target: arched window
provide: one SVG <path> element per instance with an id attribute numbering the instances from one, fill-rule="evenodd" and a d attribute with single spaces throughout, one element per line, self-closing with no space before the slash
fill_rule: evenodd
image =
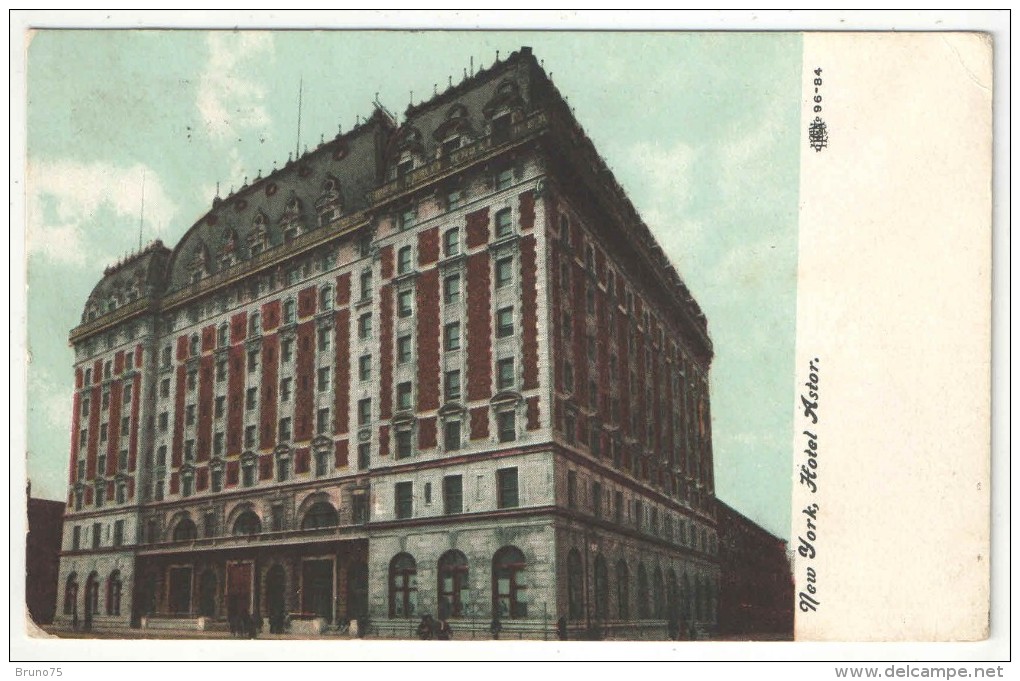
<path id="1" fill-rule="evenodd" d="M 594 568 L 595 613 L 596 620 L 605 620 L 608 616 L 608 598 L 609 594 L 608 587 L 608 568 L 605 558 L 600 554 L 595 557 Z"/>
<path id="2" fill-rule="evenodd" d="M 622 620 L 630 618 L 629 609 L 629 578 L 628 569 L 625 561 L 621 559 L 617 564 L 616 569 L 618 618 Z"/>
<path id="3" fill-rule="evenodd" d="M 95 616 L 99 611 L 99 576 L 97 572 L 93 571 L 89 576 L 86 583 L 86 592 L 85 596 L 86 602 L 86 616 Z"/>
<path id="4" fill-rule="evenodd" d="M 647 572 L 643 564 L 638 564 L 637 587 L 637 615 L 639 619 L 646 619 L 650 617 L 649 606 L 649 589 Z"/>
<path id="5" fill-rule="evenodd" d="M 504 619 L 509 618 L 514 619 L 527 617 L 526 588 L 526 558 L 521 550 L 513 546 L 507 546 L 498 550 L 493 557 L 492 574 L 492 591 L 494 616 Z"/>
<path id="6" fill-rule="evenodd" d="M 410 618 L 415 616 L 417 612 L 417 589 L 416 562 L 410 554 L 400 553 L 391 560 L 389 578 L 390 602 L 390 617 L 401 618 Z"/>
<path id="7" fill-rule="evenodd" d="M 438 563 L 438 612 L 441 619 L 464 616 L 465 608 L 469 601 L 468 562 L 463 553 L 457 550 L 449 550 L 441 556 Z"/>
<path id="8" fill-rule="evenodd" d="M 174 541 L 182 541 L 193 540 L 197 538 L 197 528 L 194 522 L 187 518 L 183 518 L 175 527 L 172 535 Z"/>
<path id="9" fill-rule="evenodd" d="M 675 571 L 671 567 L 667 573 L 667 611 L 670 618 L 674 617 L 678 620 L 682 618 L 682 613 L 680 609 L 680 598 L 678 585 Z"/>
<path id="10" fill-rule="evenodd" d="M 217 338 L 217 345 L 219 348 L 223 348 L 227 347 L 228 343 L 229 336 L 228 331 L 228 324 L 224 323 L 218 327 Z"/>
<path id="11" fill-rule="evenodd" d="M 302 522 L 302 529 L 306 530 L 337 526 L 339 521 L 337 512 L 329 502 L 325 501 L 321 501 L 312 505 L 306 513 Z"/>
<path id="12" fill-rule="evenodd" d="M 64 615 L 71 615 L 77 612 L 77 607 L 78 585 L 76 572 L 72 572 L 67 578 L 65 585 L 63 611 Z"/>
<path id="13" fill-rule="evenodd" d="M 289 299 L 284 302 L 283 309 L 283 320 L 284 324 L 291 324 L 295 322 L 296 318 L 296 305 L 294 299 Z"/>
<path id="14" fill-rule="evenodd" d="M 107 615 L 120 616 L 122 587 L 121 575 L 119 570 L 115 570 L 109 575 L 107 586 L 107 602 L 106 606 Z"/>
<path id="15" fill-rule="evenodd" d="M 257 312 L 252 312 L 249 318 L 249 335 L 256 336 L 260 334 L 260 314 Z"/>
<path id="16" fill-rule="evenodd" d="M 197 334 L 193 334 L 190 338 L 189 351 L 189 355 L 193 357 L 199 355 L 199 338 Z"/>
<path id="17" fill-rule="evenodd" d="M 261 533 L 261 522 L 258 516 L 255 512 L 249 510 L 240 514 L 234 522 L 233 531 L 234 536 L 253 535 Z"/>
<path id="18" fill-rule="evenodd" d="M 665 609 L 663 573 L 660 567 L 656 567 L 654 571 L 652 585 L 654 616 L 658 619 L 664 619 L 666 614 Z"/>
<path id="19" fill-rule="evenodd" d="M 567 561 L 568 609 L 568 616 L 572 621 L 581 619 L 583 612 L 583 572 L 580 554 L 577 549 L 572 549 L 568 552 Z"/>

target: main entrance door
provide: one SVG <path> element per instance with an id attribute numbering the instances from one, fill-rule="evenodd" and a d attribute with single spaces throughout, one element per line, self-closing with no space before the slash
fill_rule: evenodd
<path id="1" fill-rule="evenodd" d="M 323 617 L 328 621 L 332 621 L 333 613 L 333 561 L 326 559 L 321 560 L 308 560 L 303 562 L 302 601 L 302 608 L 303 612 Z"/>
<path id="2" fill-rule="evenodd" d="M 170 567 L 168 573 L 168 608 L 171 614 L 190 614 L 191 610 L 192 571 L 191 567 Z"/>
<path id="3" fill-rule="evenodd" d="M 227 567 L 226 589 L 227 601 L 227 609 L 228 619 L 253 613 L 252 597 L 253 593 L 253 567 L 251 562 L 228 562 Z"/>

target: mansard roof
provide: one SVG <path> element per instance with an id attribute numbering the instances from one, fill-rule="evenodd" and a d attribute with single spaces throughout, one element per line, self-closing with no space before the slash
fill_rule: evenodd
<path id="1" fill-rule="evenodd" d="M 345 215 L 365 209 L 367 205 L 367 194 L 382 177 L 381 155 L 395 125 L 379 108 L 367 121 L 353 130 L 321 145 L 313 151 L 290 161 L 282 168 L 223 199 L 216 199 L 211 210 L 192 226 L 174 249 L 170 264 L 166 292 L 170 293 L 190 285 L 194 268 L 202 266 L 205 274 L 213 274 L 227 266 L 223 256 L 232 255 L 233 263 L 251 258 L 253 244 L 265 236 L 260 248 L 267 249 L 283 243 L 285 229 L 298 224 L 303 232 L 320 228 L 319 209 L 333 204 Z"/>
<path id="2" fill-rule="evenodd" d="M 167 262 L 171 253 L 158 238 L 140 251 L 105 269 L 102 279 L 94 287 L 87 300 L 82 316 L 82 323 L 103 315 L 138 299 L 159 295 L 163 284 Z"/>

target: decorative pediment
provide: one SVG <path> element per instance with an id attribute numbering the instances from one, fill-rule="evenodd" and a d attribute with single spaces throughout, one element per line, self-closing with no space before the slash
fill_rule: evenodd
<path id="1" fill-rule="evenodd" d="M 433 138 L 440 142 L 449 138 L 455 135 L 461 135 L 470 137 L 474 137 L 474 132 L 470 123 L 467 110 L 462 104 L 455 104 L 448 112 L 445 121 L 433 132 Z"/>

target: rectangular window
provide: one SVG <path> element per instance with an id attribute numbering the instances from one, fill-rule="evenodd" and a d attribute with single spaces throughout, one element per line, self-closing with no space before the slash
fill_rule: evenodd
<path id="1" fill-rule="evenodd" d="M 90 409 L 90 401 L 87 397 L 81 400 L 81 406 L 80 417 L 87 417 Z M 168 385 L 168 379 L 167 382 Z"/>
<path id="2" fill-rule="evenodd" d="M 458 451 L 461 447 L 461 424 L 460 420 L 450 420 L 445 423 L 444 428 L 444 447 L 445 451 Z"/>
<path id="3" fill-rule="evenodd" d="M 397 271 L 399 275 L 410 273 L 412 266 L 412 246 L 405 246 L 398 249 L 397 266 Z"/>
<path id="4" fill-rule="evenodd" d="M 512 185 L 513 173 L 512 169 L 508 168 L 501 171 L 497 174 L 495 183 L 497 192 L 498 191 L 509 188 Z M 494 122 L 494 132 L 496 129 L 494 120 Z"/>
<path id="5" fill-rule="evenodd" d="M 130 430 L 130 416 L 126 416 L 122 417 L 121 421 L 119 434 L 122 436 L 128 435 Z"/>
<path id="6" fill-rule="evenodd" d="M 395 511 L 397 519 L 403 519 L 412 517 L 413 511 L 413 482 L 400 482 L 395 485 Z"/>
<path id="7" fill-rule="evenodd" d="M 416 216 L 415 208 L 412 206 L 403 210 L 398 217 L 398 225 L 400 230 L 404 230 L 408 229 L 414 225 Z"/>
<path id="8" fill-rule="evenodd" d="M 367 381 L 371 379 L 371 355 L 363 355 L 359 357 L 359 381 Z"/>
<path id="9" fill-rule="evenodd" d="M 506 208 L 497 212 L 495 216 L 495 235 L 497 239 L 509 236 L 512 232 L 512 217 L 510 208 Z"/>
<path id="10" fill-rule="evenodd" d="M 577 502 L 577 486 L 576 471 L 570 469 L 567 474 L 567 506 L 572 509 L 576 508 Z"/>
<path id="11" fill-rule="evenodd" d="M 617 523 L 622 522 L 623 510 L 623 493 L 617 490 L 614 494 L 614 518 Z"/>
<path id="12" fill-rule="evenodd" d="M 186 425 L 192 425 L 195 423 L 196 413 L 196 406 L 192 404 L 186 406 L 186 412 L 185 421 Z"/>
<path id="13" fill-rule="evenodd" d="M 358 425 L 361 426 L 367 425 L 371 420 L 371 398 L 365 398 L 358 401 Z"/>
<path id="14" fill-rule="evenodd" d="M 358 447 L 358 466 L 359 470 L 367 470 L 370 465 L 370 457 L 371 447 L 370 443 L 361 443 Z"/>
<path id="15" fill-rule="evenodd" d="M 513 311 L 513 307 L 506 307 L 498 310 L 496 316 L 496 323 L 497 327 L 496 332 L 497 338 L 511 337 L 514 332 Z"/>
<path id="16" fill-rule="evenodd" d="M 279 436 L 281 440 L 289 440 L 291 437 L 291 420 L 288 416 L 279 420 Z"/>
<path id="17" fill-rule="evenodd" d="M 225 406 L 225 396 L 217 396 L 214 400 L 214 416 L 217 418 L 222 418 L 224 414 Z"/>
<path id="18" fill-rule="evenodd" d="M 447 209 L 451 211 L 456 210 L 461 205 L 463 197 L 463 193 L 461 189 L 457 188 L 447 193 Z"/>
<path id="19" fill-rule="evenodd" d="M 247 389 L 246 394 L 246 409 L 250 411 L 256 409 L 257 403 L 257 388 L 253 387 Z"/>
<path id="20" fill-rule="evenodd" d="M 397 410 L 409 410 L 412 406 L 412 384 L 409 382 L 403 382 L 397 385 Z"/>
<path id="21" fill-rule="evenodd" d="M 214 434 L 213 445 L 213 449 L 214 455 L 218 456 L 222 456 L 224 451 L 224 432 L 217 432 Z"/>
<path id="22" fill-rule="evenodd" d="M 318 369 L 317 378 L 317 388 L 319 392 L 324 392 L 329 390 L 330 378 L 330 367 L 322 367 Z"/>
<path id="23" fill-rule="evenodd" d="M 600 518 L 602 515 L 602 485 L 595 481 L 592 488 L 592 502 L 593 512 L 596 518 Z"/>
<path id="24" fill-rule="evenodd" d="M 253 462 L 249 462 L 249 463 L 242 465 L 242 485 L 245 487 L 251 487 L 255 485 L 255 477 L 256 468 Z"/>
<path id="25" fill-rule="evenodd" d="M 108 439 L 108 424 L 103 422 L 100 426 L 100 442 L 106 442 Z M 83 441 L 87 433 L 83 429 L 82 434 Z"/>
<path id="26" fill-rule="evenodd" d="M 405 335 L 397 338 L 397 360 L 398 364 L 405 364 L 410 362 L 412 353 L 411 340 L 411 335 Z"/>
<path id="27" fill-rule="evenodd" d="M 288 377 L 280 380 L 280 402 L 289 402 L 291 398 L 292 379 Z"/>
<path id="28" fill-rule="evenodd" d="M 271 522 L 272 531 L 278 532 L 285 530 L 285 515 L 284 506 L 281 504 L 274 504 L 271 508 Z"/>
<path id="29" fill-rule="evenodd" d="M 81 542 L 81 527 L 75 526 L 72 533 L 72 550 L 79 550 Z"/>
<path id="30" fill-rule="evenodd" d="M 447 304 L 454 304 L 459 302 L 461 289 L 460 284 L 460 276 L 456 274 L 448 276 L 444 279 L 444 302 Z"/>
<path id="31" fill-rule="evenodd" d="M 331 329 L 327 328 L 320 328 L 318 331 L 318 339 L 317 348 L 319 352 L 326 352 L 330 349 L 331 343 Z"/>
<path id="32" fill-rule="evenodd" d="M 216 381 L 221 382 L 225 381 L 227 377 L 227 360 L 219 360 L 216 365 Z"/>
<path id="33" fill-rule="evenodd" d="M 222 468 L 217 467 L 212 469 L 211 474 L 211 488 L 214 493 L 222 491 L 223 476 L 223 472 Z"/>
<path id="34" fill-rule="evenodd" d="M 497 413 L 498 436 L 500 442 L 511 442 L 516 440 L 516 412 L 512 410 L 506 410 Z"/>
<path id="35" fill-rule="evenodd" d="M 513 468 L 499 469 L 497 473 L 498 497 L 498 508 L 514 508 L 519 506 L 518 469 L 514 466 Z"/>
<path id="36" fill-rule="evenodd" d="M 459 254 L 460 250 L 459 235 L 459 229 L 454 228 L 444 232 L 444 253 L 447 257 Z"/>
<path id="37" fill-rule="evenodd" d="M 409 289 L 398 291 L 397 301 L 398 305 L 398 316 L 402 318 L 410 317 L 413 313 L 413 290 Z"/>
<path id="38" fill-rule="evenodd" d="M 125 385 L 123 391 L 123 401 L 125 405 L 130 404 L 132 399 L 132 385 Z"/>
<path id="39" fill-rule="evenodd" d="M 284 362 L 291 362 L 293 355 L 293 340 L 288 338 L 281 342 L 281 360 Z"/>
<path id="40" fill-rule="evenodd" d="M 448 515 L 455 514 L 463 513 L 463 489 L 462 476 L 458 475 L 450 475 L 443 478 L 443 492 L 444 514 Z"/>
<path id="41" fill-rule="evenodd" d="M 187 371 L 187 390 L 195 390 L 196 386 L 197 371 Z"/>
<path id="42" fill-rule="evenodd" d="M 317 411 L 316 418 L 316 432 L 321 435 L 327 433 L 329 429 L 330 413 L 330 408 L 322 408 Z"/>
<path id="43" fill-rule="evenodd" d="M 244 440 L 246 448 L 250 449 L 254 447 L 256 443 L 256 432 L 257 434 L 256 426 L 252 425 L 245 428 L 245 435 Z"/>
<path id="44" fill-rule="evenodd" d="M 329 466 L 330 454 L 329 450 L 319 450 L 315 452 L 315 473 L 316 477 L 321 477 L 327 475 L 329 470 Z"/>
<path id="45" fill-rule="evenodd" d="M 105 389 L 102 393 L 101 402 L 102 409 L 106 410 L 109 408 L 110 396 L 109 390 Z"/>
<path id="46" fill-rule="evenodd" d="M 445 372 L 444 385 L 445 401 L 458 401 L 461 397 L 461 379 L 460 370 L 451 370 Z"/>
<path id="47" fill-rule="evenodd" d="M 454 322 L 445 325 L 444 330 L 444 347 L 447 351 L 451 351 L 460 349 L 460 322 Z"/>
<path id="48" fill-rule="evenodd" d="M 193 492 L 193 477 L 189 474 L 187 474 L 182 477 L 182 496 L 191 496 Z"/>
<path id="49" fill-rule="evenodd" d="M 364 313 L 359 317 L 358 324 L 358 331 L 359 339 L 366 339 L 371 338 L 372 332 L 372 317 L 371 313 Z"/>
<path id="50" fill-rule="evenodd" d="M 208 538 L 216 536 L 216 516 L 214 511 L 207 511 L 203 517 L 203 536 Z"/>
<path id="51" fill-rule="evenodd" d="M 499 360 L 497 364 L 497 389 L 502 390 L 511 388 L 515 385 L 514 358 L 510 357 Z"/>
<path id="52" fill-rule="evenodd" d="M 359 524 L 367 523 L 369 519 L 369 507 L 367 494 L 356 494 L 352 496 L 352 518 L 354 523 Z"/>
<path id="53" fill-rule="evenodd" d="M 92 530 L 92 548 L 99 548 L 101 543 L 101 523 L 94 523 Z"/>
<path id="54" fill-rule="evenodd" d="M 248 372 L 252 373 L 256 371 L 258 367 L 259 349 L 249 351 L 247 356 L 248 362 Z"/>
<path id="55" fill-rule="evenodd" d="M 360 275 L 360 284 L 361 300 L 364 301 L 371 298 L 372 288 L 372 270 L 369 268 L 365 268 Z"/>
<path id="56" fill-rule="evenodd" d="M 164 496 L 164 481 L 160 480 L 155 483 L 153 494 L 154 500 L 159 501 L 163 500 Z"/>
<path id="57" fill-rule="evenodd" d="M 495 287 L 498 289 L 507 286 L 512 282 L 513 276 L 513 256 L 507 256 L 497 260 L 495 264 Z"/>
<path id="58" fill-rule="evenodd" d="M 126 471 L 128 467 L 128 461 L 129 455 L 127 449 L 121 449 L 118 455 L 118 469 L 122 471 Z M 121 500 L 120 503 L 124 503 Z"/>
<path id="59" fill-rule="evenodd" d="M 396 459 L 404 459 L 412 456 L 412 431 L 408 428 L 397 429 L 395 436 L 396 440 Z"/>
<path id="60" fill-rule="evenodd" d="M 184 441 L 184 457 L 185 461 L 194 461 L 194 448 L 195 442 L 192 438 Z"/>
<path id="61" fill-rule="evenodd" d="M 288 480 L 290 476 L 290 460 L 285 454 L 277 457 L 276 465 L 277 479 L 280 482 L 284 482 Z"/>

